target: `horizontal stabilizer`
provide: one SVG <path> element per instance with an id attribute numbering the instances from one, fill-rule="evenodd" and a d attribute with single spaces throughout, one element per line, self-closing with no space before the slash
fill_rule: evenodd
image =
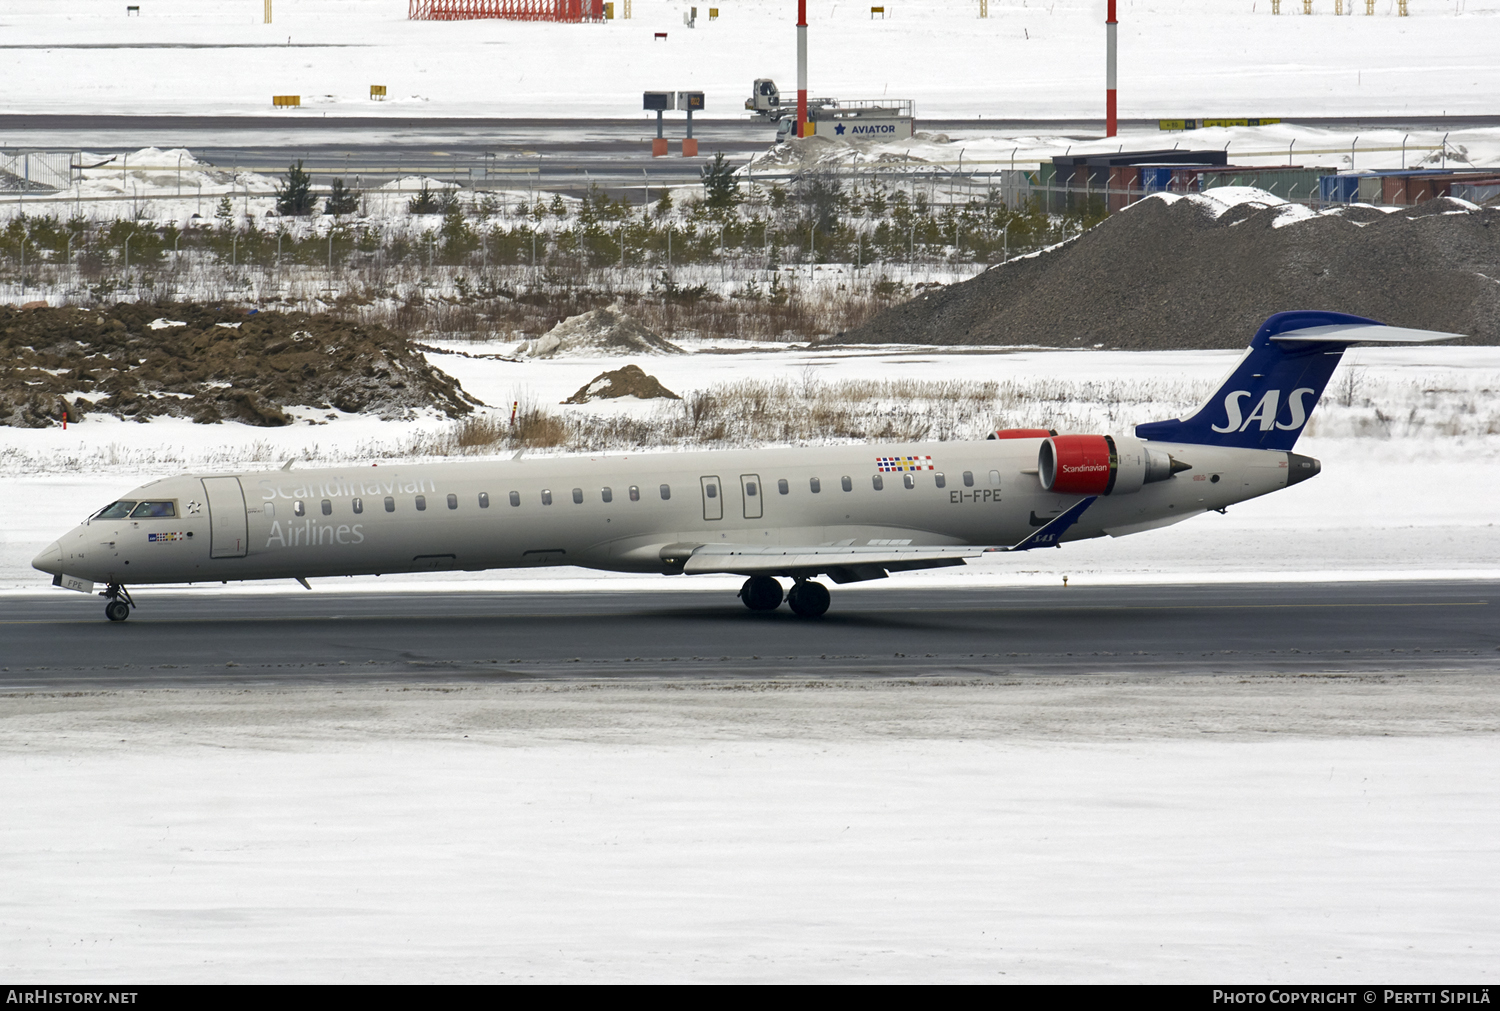
<path id="1" fill-rule="evenodd" d="M 1338 324 L 1297 329 L 1274 335 L 1271 340 L 1281 343 L 1353 343 L 1358 342 L 1381 343 L 1425 343 L 1464 337 L 1468 335 L 1371 324 Z"/>

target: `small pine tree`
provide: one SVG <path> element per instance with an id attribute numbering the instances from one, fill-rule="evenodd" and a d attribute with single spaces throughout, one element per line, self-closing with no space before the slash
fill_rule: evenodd
<path id="1" fill-rule="evenodd" d="M 218 203 L 214 216 L 218 223 L 219 230 L 229 230 L 233 225 L 235 216 L 231 196 L 226 193 Z"/>
<path id="2" fill-rule="evenodd" d="M 361 195 L 359 191 L 346 188 L 342 178 L 335 178 L 332 182 L 329 194 L 325 201 L 324 212 L 329 215 L 338 215 L 351 214 L 357 211 Z"/>
<path id="3" fill-rule="evenodd" d="M 303 163 L 300 159 L 295 165 L 289 167 L 288 173 L 283 177 L 283 184 L 276 187 L 276 208 L 279 214 L 293 216 L 304 216 L 314 213 L 316 197 L 312 189 L 312 181 L 310 175 L 302 169 Z"/>
<path id="4" fill-rule="evenodd" d="M 670 189 L 663 189 L 662 194 L 655 206 L 655 213 L 658 218 L 664 218 L 671 212 L 673 205 Z"/>
<path id="5" fill-rule="evenodd" d="M 714 210 L 727 210 L 738 204 L 741 198 L 735 178 L 735 170 L 728 162 L 723 152 L 718 152 L 712 162 L 703 165 L 700 171 L 702 184 L 704 188 L 707 206 Z"/>
<path id="6" fill-rule="evenodd" d="M 424 179 L 421 189 L 417 195 L 409 200 L 407 204 L 408 212 L 412 214 L 435 214 L 440 212 L 441 208 L 438 198 L 430 190 L 429 185 Z"/>

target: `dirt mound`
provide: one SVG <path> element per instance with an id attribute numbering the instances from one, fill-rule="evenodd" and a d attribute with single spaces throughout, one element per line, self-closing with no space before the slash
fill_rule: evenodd
<path id="1" fill-rule="evenodd" d="M 37 428 L 59 423 L 64 409 L 73 422 L 96 412 L 144 421 L 154 417 L 188 417 L 198 422 L 236 421 L 252 425 L 277 426 L 291 423 L 283 408 L 300 406 L 401 418 L 431 407 L 451 417 L 468 413 L 475 402 L 453 379 L 433 368 L 401 335 L 379 327 L 353 324 L 324 315 L 261 313 L 246 315 L 242 309 L 194 305 L 148 306 L 125 304 L 100 310 L 0 308 L 0 425 Z"/>
<path id="2" fill-rule="evenodd" d="M 1146 349 L 1240 348 L 1267 316 L 1282 310 L 1313 309 L 1349 312 L 1393 325 L 1470 334 L 1464 343 L 1500 344 L 1500 209 L 1478 209 L 1447 198 L 1390 213 L 1359 206 L 1316 215 L 1266 194 L 1264 201 L 1225 206 L 1203 197 L 1144 200 L 1060 247 L 991 269 L 971 280 L 924 294 L 838 336 L 838 342 L 1012 345 Z"/>
<path id="3" fill-rule="evenodd" d="M 620 369 L 603 373 L 578 390 L 575 394 L 561 402 L 565 404 L 582 404 L 597 400 L 618 398 L 630 396 L 640 399 L 682 399 L 678 395 L 664 387 L 656 378 L 644 372 L 638 365 L 630 364 Z"/>
<path id="4" fill-rule="evenodd" d="M 567 318 L 540 337 L 520 345 L 517 353 L 524 357 L 547 358 L 571 355 L 685 354 L 678 346 L 664 339 L 627 314 L 618 306 L 610 306 Z"/>

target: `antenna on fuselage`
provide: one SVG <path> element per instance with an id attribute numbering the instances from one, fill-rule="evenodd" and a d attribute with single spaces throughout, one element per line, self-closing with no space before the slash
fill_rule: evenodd
<path id="1" fill-rule="evenodd" d="M 284 463 L 280 469 L 284 471 L 290 471 L 292 468 L 295 461 L 295 458 L 289 459 Z"/>

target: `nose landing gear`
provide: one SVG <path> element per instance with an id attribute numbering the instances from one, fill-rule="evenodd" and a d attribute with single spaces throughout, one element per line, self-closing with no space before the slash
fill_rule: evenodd
<path id="1" fill-rule="evenodd" d="M 100 595 L 106 599 L 105 616 L 112 622 L 122 622 L 129 618 L 131 609 L 136 606 L 127 589 L 121 584 L 110 583 Z"/>

